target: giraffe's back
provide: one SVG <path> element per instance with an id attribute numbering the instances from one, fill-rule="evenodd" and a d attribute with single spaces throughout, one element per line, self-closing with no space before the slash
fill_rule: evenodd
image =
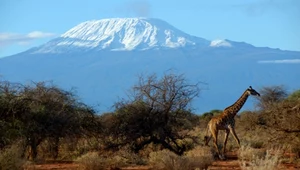
<path id="1" fill-rule="evenodd" d="M 228 130 L 229 125 L 234 127 L 235 123 L 234 116 L 226 115 L 227 114 L 223 114 L 216 116 L 211 119 L 209 123 L 209 125 L 210 129 L 227 130 Z"/>

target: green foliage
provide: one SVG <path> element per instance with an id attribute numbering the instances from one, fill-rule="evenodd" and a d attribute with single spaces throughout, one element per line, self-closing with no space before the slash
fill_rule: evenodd
<path id="1" fill-rule="evenodd" d="M 300 90 L 297 90 L 295 91 L 288 96 L 287 99 L 291 101 L 299 101 L 300 99 Z"/>
<path id="2" fill-rule="evenodd" d="M 208 112 L 203 113 L 200 118 L 203 119 L 209 119 L 209 120 L 214 116 L 216 116 L 222 113 L 224 111 L 216 109 L 215 109 L 213 110 L 212 110 Z"/>

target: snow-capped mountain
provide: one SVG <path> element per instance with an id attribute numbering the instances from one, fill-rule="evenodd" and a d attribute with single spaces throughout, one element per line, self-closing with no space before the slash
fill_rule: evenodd
<path id="1" fill-rule="evenodd" d="M 34 51 L 37 53 L 42 53 L 53 52 L 51 53 L 63 52 L 78 48 L 85 50 L 136 50 L 158 49 L 165 48 L 174 48 L 200 45 L 207 46 L 210 42 L 207 40 L 189 35 L 177 29 L 161 19 L 135 18 L 113 18 L 111 19 L 93 20 L 84 22 L 70 29 L 59 37 L 40 47 L 40 48 Z"/>
<path id="2" fill-rule="evenodd" d="M 251 85 L 258 90 L 264 86 L 285 85 L 290 91 L 300 89 L 300 82 L 299 78 L 300 72 L 300 52 L 294 51 L 286 51 L 264 47 L 256 47 L 250 44 L 226 39 L 209 41 L 199 37 L 192 36 L 177 29 L 166 22 L 158 19 L 136 18 L 113 18 L 108 19 L 88 21 L 81 23 L 58 37 L 42 45 L 18 54 L 0 59 L 0 79 L 16 82 L 47 81 L 52 81 L 57 85 L 67 90 L 75 87 L 79 97 L 86 103 L 96 107 L 100 112 L 111 111 L 111 106 L 120 98 L 127 98 L 126 93 L 137 81 L 138 75 L 156 73 L 159 77 L 171 69 L 173 73 L 184 74 L 188 81 L 192 83 L 205 82 L 199 86 L 201 90 L 200 97 L 192 103 L 196 113 L 201 113 L 214 109 L 222 109 L 230 105 Z M 256 99 L 250 98 L 243 109 L 253 108 L 253 103 Z"/>

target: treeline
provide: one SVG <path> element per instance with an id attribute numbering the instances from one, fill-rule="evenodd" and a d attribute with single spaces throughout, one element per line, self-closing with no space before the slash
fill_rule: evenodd
<path id="1" fill-rule="evenodd" d="M 53 159 L 58 156 L 60 142 L 64 139 L 77 140 L 80 138 L 89 138 L 93 137 L 99 139 L 104 149 L 117 149 L 123 146 L 128 146 L 135 152 L 137 152 L 150 143 L 159 144 L 162 148 L 166 148 L 180 155 L 189 148 L 188 144 L 181 142 L 188 135 L 179 133 L 185 129 L 191 129 L 197 122 L 197 116 L 191 113 L 190 108 L 190 103 L 193 98 L 197 96 L 199 92 L 199 88 L 197 84 L 188 84 L 183 75 L 168 74 L 159 79 L 156 75 L 144 76 L 139 77 L 139 82 L 132 89 L 128 99 L 116 102 L 114 113 L 109 113 L 97 114 L 92 108 L 79 101 L 76 95 L 71 91 L 66 91 L 49 83 L 42 82 L 26 85 L 2 81 L 0 83 L 0 150 L 20 140 L 24 148 L 23 155 L 29 152 L 28 157 L 35 159 L 38 154 L 38 148 L 40 144 L 46 141 L 50 146 Z"/>
<path id="2" fill-rule="evenodd" d="M 183 75 L 167 74 L 157 78 L 156 74 L 147 76 L 140 76 L 137 83 L 128 94 L 128 98 L 115 103 L 113 112 L 100 114 L 79 100 L 77 96 L 71 91 L 66 91 L 50 83 L 41 82 L 28 85 L 18 84 L 4 81 L 0 81 L 0 150 L 17 142 L 21 143 L 23 147 L 22 156 L 36 159 L 39 153 L 39 147 L 44 141 L 49 145 L 48 151 L 53 159 L 58 157 L 62 143 L 66 141 L 76 141 L 80 139 L 96 139 L 98 150 L 117 150 L 123 147 L 127 147 L 136 154 L 148 146 L 155 146 L 157 150 L 166 149 L 180 155 L 196 146 L 202 144 L 202 135 L 189 133 L 196 127 L 201 127 L 202 131 L 211 117 L 222 112 L 221 110 L 216 110 L 200 115 L 194 114 L 192 110 L 191 101 L 198 96 L 201 90 L 198 83 L 192 84 L 187 81 Z M 300 90 L 288 95 L 285 89 L 280 86 L 265 87 L 260 90 L 261 97 L 257 103 L 258 110 L 244 112 L 237 116 L 237 126 L 243 134 L 242 140 L 250 140 L 257 133 L 263 131 L 272 131 L 272 135 L 264 137 L 262 146 L 283 136 L 288 139 L 300 144 Z M 246 138 L 248 134 L 252 134 L 251 138 Z"/>

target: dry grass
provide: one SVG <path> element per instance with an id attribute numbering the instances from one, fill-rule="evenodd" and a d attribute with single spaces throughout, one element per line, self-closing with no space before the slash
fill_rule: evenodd
<path id="1" fill-rule="evenodd" d="M 88 170 L 103 170 L 109 168 L 118 168 L 123 167 L 127 165 L 127 159 L 123 157 L 117 155 L 112 157 L 104 157 L 100 155 L 96 152 L 89 152 L 76 159 L 76 163 L 77 162 L 81 165 L 81 169 Z"/>
<path id="2" fill-rule="evenodd" d="M 85 154 L 78 158 L 77 158 L 76 162 L 77 162 L 81 165 L 81 169 L 88 170 L 103 170 L 107 168 L 107 165 L 105 159 L 101 158 L 97 152 L 89 152 Z"/>
<path id="3" fill-rule="evenodd" d="M 110 168 L 119 168 L 127 166 L 138 165 L 146 164 L 145 163 L 145 161 L 138 155 L 125 148 L 115 152 L 108 152 L 100 154 L 98 153 L 100 152 L 89 152 L 81 156 L 74 161 L 78 162 L 81 166 L 82 164 L 82 169 L 91 170 L 100 170 Z"/>
<path id="4" fill-rule="evenodd" d="M 181 170 L 183 166 L 184 167 L 187 167 L 185 168 L 190 169 L 190 166 L 186 157 L 183 157 L 179 156 L 172 152 L 167 150 L 161 150 L 163 151 L 159 151 L 150 153 L 149 158 L 149 164 L 152 165 L 153 169 L 162 170 Z"/>
<path id="5" fill-rule="evenodd" d="M 280 163 L 281 161 L 282 153 L 282 149 L 269 149 L 265 151 L 260 149 L 255 149 L 248 146 L 242 146 L 239 152 L 239 157 L 241 168 L 244 170 L 257 170 L 276 169 Z"/>
<path id="6" fill-rule="evenodd" d="M 22 153 L 22 148 L 18 143 L 13 145 L 12 145 L 2 150 L 0 150 L 0 169 L 3 170 L 17 170 L 22 169 L 23 165 L 27 162 L 21 157 Z"/>
<path id="7" fill-rule="evenodd" d="M 193 169 L 197 168 L 201 169 L 205 169 L 210 165 L 211 165 L 214 160 L 214 158 L 213 154 L 211 150 L 211 148 L 207 147 L 197 146 L 197 147 L 190 151 L 186 153 L 186 157 L 187 157 L 192 168 Z"/>
<path id="8" fill-rule="evenodd" d="M 208 147 L 201 147 L 199 146 L 183 155 L 184 156 L 179 156 L 174 153 L 167 150 L 164 150 L 150 153 L 149 158 L 149 164 L 152 165 L 153 169 L 164 170 L 182 170 L 183 168 L 186 170 L 201 169 L 205 169 L 210 165 L 212 164 L 213 160 L 213 155 Z"/>

